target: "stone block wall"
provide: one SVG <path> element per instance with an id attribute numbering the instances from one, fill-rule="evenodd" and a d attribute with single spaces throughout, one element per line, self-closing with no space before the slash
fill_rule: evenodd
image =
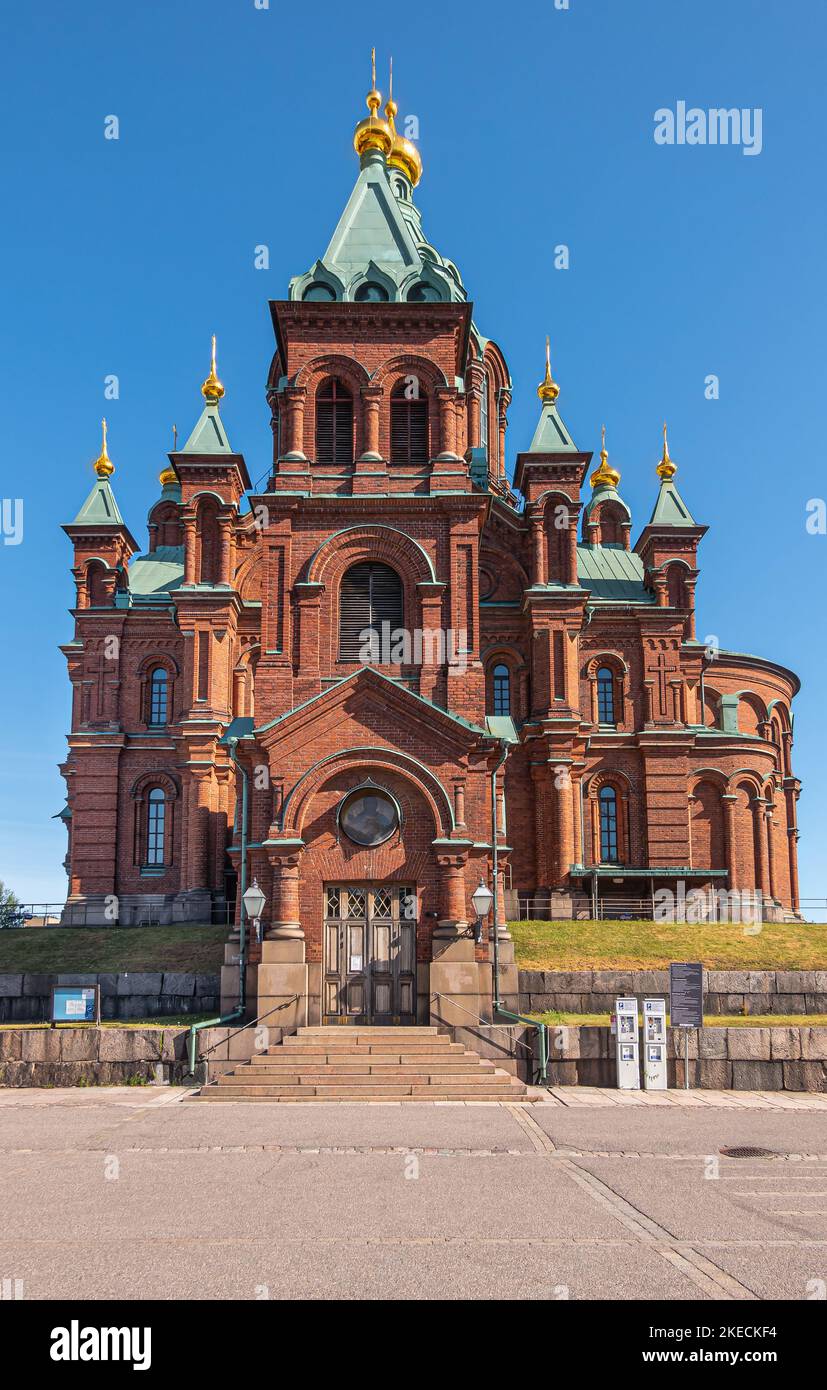
<path id="1" fill-rule="evenodd" d="M 703 1089 L 776 1090 L 827 1092 L 827 1027 L 711 1027 L 689 1032 L 689 1079 L 692 1087 Z M 608 1026 L 549 1026 L 549 1084 L 616 1087 L 615 1040 Z M 537 1052 L 536 1029 L 524 1026 L 481 1025 L 475 1029 L 455 1030 L 455 1038 L 528 1081 L 537 1081 Z M 686 1038 L 681 1029 L 667 1029 L 667 1078 L 669 1087 L 683 1087 Z M 643 1039 L 641 1034 L 640 1047 L 643 1056 Z"/>
<path id="2" fill-rule="evenodd" d="M 220 1001 L 220 978 L 218 974 L 200 974 L 185 972 L 121 972 L 117 973 L 62 973 L 58 974 L 18 973 L 0 974 L 0 1022 L 41 1022 L 49 1019 L 52 986 L 92 986 L 99 982 L 101 993 L 101 1017 L 105 1020 L 143 1019 L 218 1012 Z"/>
<path id="3" fill-rule="evenodd" d="M 827 1014 L 827 971 L 727 971 L 711 970 L 705 972 L 705 1011 L 706 1015 Z M 669 971 L 603 971 L 519 971 L 521 1010 L 532 1014 L 551 1010 L 575 1013 L 612 1013 L 617 996 L 628 995 L 669 998 Z"/>

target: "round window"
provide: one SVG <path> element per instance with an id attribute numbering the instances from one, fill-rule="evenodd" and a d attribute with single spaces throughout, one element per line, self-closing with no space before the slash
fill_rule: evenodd
<path id="1" fill-rule="evenodd" d="M 360 845 L 370 847 L 376 846 L 387 840 L 399 826 L 399 811 L 396 803 L 390 795 L 380 789 L 368 790 L 361 788 L 350 794 L 341 804 L 339 814 L 339 824 L 348 838 Z"/>

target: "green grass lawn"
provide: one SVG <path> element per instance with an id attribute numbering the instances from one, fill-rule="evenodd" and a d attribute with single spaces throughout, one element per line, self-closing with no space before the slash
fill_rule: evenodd
<path id="1" fill-rule="evenodd" d="M 673 961 L 701 961 L 709 969 L 827 969 L 827 923 L 763 924 L 759 930 L 737 924 L 721 923 L 676 924 L 647 921 L 527 921 L 508 923 L 515 943 L 517 964 L 524 970 L 664 969 Z"/>
<path id="2" fill-rule="evenodd" d="M 223 962 L 223 948 L 229 933 L 227 926 L 176 925 L 163 927 L 107 928 L 86 928 L 82 927 L 9 929 L 0 931 L 0 972 L 56 973 L 61 972 L 162 971 L 189 971 L 201 973 L 216 973 Z"/>
<path id="3" fill-rule="evenodd" d="M 827 1015 L 808 1015 L 704 1015 L 704 1027 L 822 1027 L 827 1026 Z M 533 1018 L 552 1027 L 601 1026 L 609 1027 L 611 1019 L 608 1013 L 579 1014 L 555 1011 L 528 1015 Z M 638 1022 L 642 1027 L 642 1015 Z M 670 1021 L 667 1014 L 667 1026 Z"/>

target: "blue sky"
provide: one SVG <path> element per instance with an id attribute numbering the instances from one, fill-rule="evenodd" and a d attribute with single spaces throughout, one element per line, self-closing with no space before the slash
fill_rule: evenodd
<path id="1" fill-rule="evenodd" d="M 455 7 L 434 3 L 365 9 L 338 3 L 257 9 L 253 0 L 176 0 L 139 6 L 120 0 L 87 0 L 79 7 L 44 0 L 5 11 L 0 33 L 5 59 L 0 112 L 4 214 L 0 222 L 4 496 L 24 498 L 24 543 L 0 548 L 6 657 L 0 691 L 0 875 L 26 899 L 63 899 L 65 833 L 50 816 L 61 808 L 69 690 L 59 643 L 71 638 L 71 550 L 59 524 L 71 520 L 91 487 L 102 413 L 109 417 L 115 496 L 140 542 L 175 421 L 185 437 L 197 416 L 211 333 L 218 333 L 224 422 L 254 481 L 267 473 L 271 440 L 263 388 L 273 343 L 266 304 L 323 252 L 358 171 L 350 134 L 365 111 L 370 46 L 376 43 L 381 88 L 391 52 L 400 114 L 419 117 L 425 174 L 417 195 L 427 234 L 461 269 L 481 331 L 500 342 L 516 383 L 509 430 L 509 465 L 533 434 L 546 332 L 550 332 L 562 413 L 581 448 L 598 448 L 601 423 L 638 531 L 652 507 L 664 417 L 683 495 L 709 533 L 701 548 L 698 634 L 715 633 L 725 647 L 770 656 L 800 673 L 794 761 L 805 787 L 800 804 L 802 893 L 826 895 L 823 722 L 825 537 L 806 533 L 805 502 L 824 495 L 823 341 L 825 213 L 823 71 L 827 11 L 814 0 L 590 0 Z M 690 106 L 762 108 L 764 149 L 756 158 L 730 147 L 655 145 L 654 112 L 683 100 Z M 270 246 L 270 271 L 254 269 L 254 247 Z M 570 270 L 554 269 L 554 246 L 570 246 Z M 120 400 L 104 401 L 104 378 L 119 376 Z M 104 140 L 104 120 L 118 115 L 120 140 Z M 704 399 L 707 375 L 720 378 L 720 399 Z"/>

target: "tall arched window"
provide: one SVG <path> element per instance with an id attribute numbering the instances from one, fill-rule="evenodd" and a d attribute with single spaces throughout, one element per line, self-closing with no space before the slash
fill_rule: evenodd
<path id="1" fill-rule="evenodd" d="M 316 463 L 346 466 L 353 463 L 354 450 L 353 437 L 354 415 L 352 395 L 341 382 L 334 378 L 328 378 L 319 388 L 316 398 L 315 447 Z"/>
<path id="2" fill-rule="evenodd" d="M 480 445 L 486 452 L 486 460 L 489 455 L 489 415 L 488 400 L 489 382 L 487 373 L 484 373 L 481 386 L 480 399 Z"/>
<path id="3" fill-rule="evenodd" d="M 420 392 L 415 395 L 411 394 L 414 388 L 410 378 L 403 378 L 394 389 L 391 398 L 391 464 L 424 466 L 429 461 L 428 399 Z"/>
<path id="4" fill-rule="evenodd" d="M 361 661 L 367 664 L 389 664 L 396 659 L 393 654 L 395 643 L 394 633 L 403 627 L 403 589 L 399 575 L 389 566 L 381 563 L 361 562 L 351 567 L 343 576 L 340 593 L 339 632 L 339 656 L 341 660 Z"/>
<path id="5" fill-rule="evenodd" d="M 509 716 L 511 712 L 510 685 L 510 672 L 508 666 L 503 663 L 499 663 L 494 667 L 492 687 L 493 701 L 493 715 L 498 716 Z"/>
<path id="6" fill-rule="evenodd" d="M 166 725 L 168 718 L 168 673 L 164 668 L 158 667 L 152 671 L 150 678 L 149 695 L 148 724 L 153 725 Z"/>
<path id="7" fill-rule="evenodd" d="M 614 787 L 606 786 L 599 791 L 600 846 L 601 863 L 618 863 L 618 840 L 617 795 Z"/>
<path id="8" fill-rule="evenodd" d="M 196 529 L 197 534 L 198 552 L 200 558 L 199 579 L 201 583 L 216 584 L 219 575 L 220 540 L 219 533 L 218 510 L 219 503 L 216 498 L 204 498 L 198 506 Z"/>
<path id="9" fill-rule="evenodd" d="M 616 724 L 614 689 L 614 675 L 610 668 L 602 667 L 597 672 L 598 723 L 612 725 Z"/>
<path id="10" fill-rule="evenodd" d="M 165 862 L 165 835 L 166 805 L 165 792 L 160 788 L 154 788 L 149 792 L 147 800 L 146 855 L 146 866 L 163 866 Z"/>

